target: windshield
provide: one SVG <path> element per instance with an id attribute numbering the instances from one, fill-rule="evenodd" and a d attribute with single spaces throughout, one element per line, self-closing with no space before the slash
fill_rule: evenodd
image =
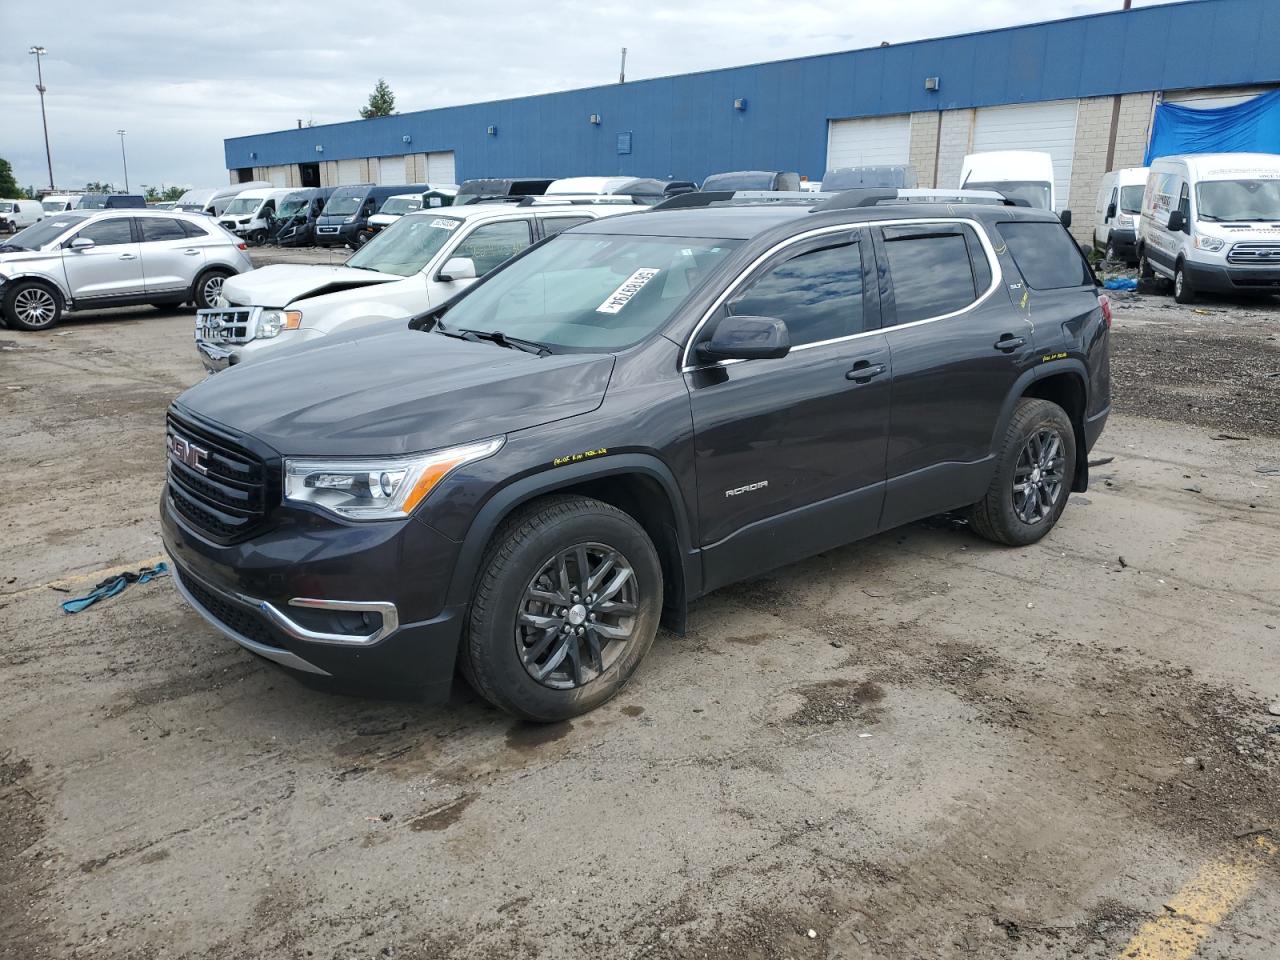
<path id="1" fill-rule="evenodd" d="M 385 214 L 401 215 L 422 209 L 422 200 L 417 197 L 391 197 L 384 203 L 379 212 Z"/>
<path id="2" fill-rule="evenodd" d="M 1140 214 L 1145 187 L 1141 185 L 1132 185 L 1119 188 L 1119 208 L 1121 212 L 1128 214 Z"/>
<path id="3" fill-rule="evenodd" d="M 628 235 L 562 234 L 507 266 L 473 289 L 450 309 L 444 318 L 449 328 L 489 333 L 494 331 L 557 348 L 588 351 L 616 351 L 634 344 L 661 329 L 698 284 L 741 241 Z"/>
<path id="4" fill-rule="evenodd" d="M 1203 220 L 1234 222 L 1255 221 L 1280 221 L 1280 179 L 1203 181 L 1196 186 L 1197 218 Z"/>
<path id="5" fill-rule="evenodd" d="M 0 201 L 0 212 L 14 212 L 16 208 L 16 204 L 9 201 Z"/>
<path id="6" fill-rule="evenodd" d="M 55 201 L 47 200 L 42 203 L 43 210 L 48 213 L 62 212 L 68 209 L 68 201 Z"/>
<path id="7" fill-rule="evenodd" d="M 286 199 L 281 202 L 277 216 L 280 219 L 288 218 L 296 215 L 304 210 L 310 203 L 310 199 L 305 198 L 301 199 Z"/>
<path id="8" fill-rule="evenodd" d="M 233 215 L 250 213 L 256 210 L 263 203 L 262 198 L 240 197 L 236 197 L 221 211 L 225 214 Z"/>
<path id="9" fill-rule="evenodd" d="M 323 210 L 323 216 L 344 216 L 354 214 L 359 210 L 364 198 L 365 193 L 353 194 L 349 193 L 343 194 L 335 193 L 328 201 Z"/>
<path id="10" fill-rule="evenodd" d="M 108 198 L 104 195 L 85 195 L 81 200 L 78 206 L 79 209 L 104 209 Z"/>
<path id="11" fill-rule="evenodd" d="M 988 190 L 995 191 L 1012 200 L 1025 200 L 1032 208 L 1051 210 L 1051 184 L 1043 181 L 988 181 L 980 182 L 970 180 L 963 185 L 965 189 Z"/>
<path id="12" fill-rule="evenodd" d="M 771 172 L 757 171 L 744 171 L 740 172 L 717 174 L 707 177 L 704 181 L 702 190 L 707 192 L 718 191 L 751 190 L 773 190 L 775 185 L 775 174 Z"/>
<path id="13" fill-rule="evenodd" d="M 67 215 L 47 218 L 19 232 L 4 243 L 9 246 L 30 250 L 36 250 L 55 239 L 63 233 L 87 219 L 86 215 Z"/>
<path id="14" fill-rule="evenodd" d="M 456 218 L 421 216 L 403 218 L 378 233 L 345 262 L 348 267 L 357 267 L 400 276 L 410 276 L 419 272 L 441 248 L 462 222 Z"/>

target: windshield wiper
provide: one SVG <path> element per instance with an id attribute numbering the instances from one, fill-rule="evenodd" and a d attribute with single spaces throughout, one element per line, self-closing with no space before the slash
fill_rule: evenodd
<path id="1" fill-rule="evenodd" d="M 22 246 L 11 243 L 0 244 L 0 253 L 7 252 L 25 252 L 29 249 Z"/>
<path id="2" fill-rule="evenodd" d="M 500 331 L 484 332 L 469 329 L 448 327 L 442 320 L 437 319 L 432 329 L 443 335 L 474 342 L 487 341 L 509 349 L 520 350 L 540 357 L 550 355 L 554 352 L 545 345 L 537 342 L 509 336 Z"/>

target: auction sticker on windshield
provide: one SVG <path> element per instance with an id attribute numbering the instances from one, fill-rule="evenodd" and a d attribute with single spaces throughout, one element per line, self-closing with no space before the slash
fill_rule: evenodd
<path id="1" fill-rule="evenodd" d="M 596 308 L 596 312 L 608 314 L 616 314 L 660 272 L 660 268 L 639 268 L 611 294 L 600 306 Z"/>
<path id="2" fill-rule="evenodd" d="M 448 230 L 453 230 L 459 225 L 459 221 L 442 218 L 436 218 L 431 223 L 432 227 Z"/>

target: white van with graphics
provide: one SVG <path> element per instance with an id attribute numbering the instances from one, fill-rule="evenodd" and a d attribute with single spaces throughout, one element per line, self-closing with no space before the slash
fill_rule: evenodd
<path id="1" fill-rule="evenodd" d="M 1173 282 L 1175 299 L 1181 303 L 1193 302 L 1198 292 L 1280 293 L 1280 155 L 1233 153 L 1169 156 L 1152 162 L 1144 195 L 1139 241 L 1140 275 L 1148 278 L 1158 275 Z"/>
<path id="2" fill-rule="evenodd" d="M 1105 174 L 1100 184 L 1095 203 L 1093 246 L 1096 250 L 1104 252 L 1106 259 L 1113 260 L 1122 259 L 1131 266 L 1137 263 L 1137 233 L 1145 187 L 1149 170 L 1144 167 L 1119 169 Z"/>

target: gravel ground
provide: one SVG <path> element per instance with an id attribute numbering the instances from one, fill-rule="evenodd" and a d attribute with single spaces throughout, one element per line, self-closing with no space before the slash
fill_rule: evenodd
<path id="1" fill-rule="evenodd" d="M 191 958 L 719 958 L 723 960 L 1156 957 L 1129 944 L 1147 921 L 1187 924 L 1205 958 L 1273 960 L 1280 946 L 1280 719 L 1267 711 L 1280 697 L 1280 451 L 1276 438 L 1277 307 L 1209 301 L 1197 310 L 1145 295 L 1118 299 L 1112 345 L 1117 409 L 1096 450 L 1091 491 L 1073 497 L 1056 531 L 1030 549 L 998 550 L 947 517 L 909 526 L 717 592 L 694 606 L 687 636 L 661 635 L 633 681 L 611 705 L 569 724 L 526 728 L 459 690 L 443 708 L 339 697 L 310 690 L 215 634 L 160 580 L 70 617 L 57 606 L 113 570 L 157 560 L 164 405 L 199 376 L 188 311 L 120 310 L 72 318 L 48 335 L 0 331 L 0 852 L 0 958 Z M 1189 918 L 1178 890 L 1230 895 L 1225 907 Z"/>

